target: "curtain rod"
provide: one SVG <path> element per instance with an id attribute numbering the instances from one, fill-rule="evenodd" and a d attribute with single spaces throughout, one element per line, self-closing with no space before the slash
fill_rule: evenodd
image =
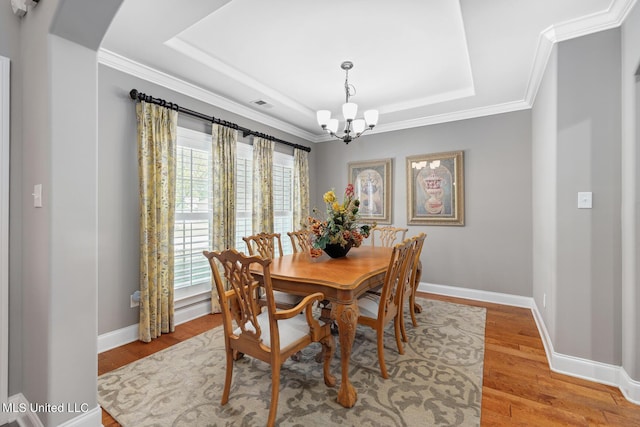
<path id="1" fill-rule="evenodd" d="M 148 102 L 175 110 L 182 113 L 204 120 L 227 127 L 242 131 L 243 133 L 243 137 L 250 135 L 256 136 L 280 143 L 302 150 L 309 152 L 312 151 L 310 147 L 305 146 L 288 142 L 269 135 L 254 131 L 231 122 L 224 120 L 182 107 L 177 104 L 158 98 L 138 92 L 136 89 L 132 89 L 129 94 L 132 100 L 143 101 Z"/>

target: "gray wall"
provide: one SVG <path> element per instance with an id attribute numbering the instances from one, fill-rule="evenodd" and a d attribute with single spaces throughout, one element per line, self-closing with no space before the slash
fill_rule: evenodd
<path id="1" fill-rule="evenodd" d="M 640 61 L 640 18 L 637 5 L 623 28 L 623 72 L 614 68 L 621 60 L 619 29 L 560 44 L 556 75 L 560 90 L 547 89 L 545 97 L 557 97 L 558 108 L 555 120 L 545 111 L 519 112 L 364 137 L 346 146 L 339 142 L 314 145 L 311 158 L 312 200 L 322 207 L 321 194 L 330 187 L 341 188 L 347 183 L 347 161 L 394 158 L 393 223 L 406 225 L 406 156 L 461 149 L 465 151 L 466 227 L 411 227 L 410 235 L 424 230 L 428 235 L 423 256 L 425 282 L 536 297 L 538 305 L 545 277 L 557 272 L 556 294 L 550 304 L 556 314 L 554 344 L 559 352 L 623 366 L 634 379 L 640 380 L 637 313 L 640 302 L 637 267 L 640 263 L 635 247 L 638 237 L 638 188 L 620 179 L 620 170 L 637 182 L 637 107 L 640 89 L 633 77 Z M 8 0 L 0 8 L 0 54 L 12 60 L 10 324 L 10 394 L 23 393 L 30 402 L 71 402 L 95 404 L 96 335 L 138 322 L 128 307 L 128 296 L 137 286 L 137 261 L 131 262 L 131 246 L 138 242 L 127 235 L 137 221 L 137 177 L 130 157 L 135 141 L 133 106 L 126 93 L 133 87 L 227 119 L 296 142 L 303 142 L 211 107 L 103 66 L 96 69 L 93 51 L 48 34 L 59 5 L 97 7 L 105 19 L 99 0 L 49 0 L 40 4 L 20 22 L 12 14 Z M 541 164 L 550 155 L 556 155 L 557 185 L 548 191 L 557 192 L 555 218 L 534 202 L 548 200 L 547 181 L 540 181 Z M 541 271 L 534 254 L 557 243 L 558 251 L 552 273 Z M 531 230 L 537 219 L 558 224 L 557 236 L 547 231 L 540 250 Z M 575 210 L 576 191 L 594 191 L 594 209 L 587 212 Z M 30 194 L 35 183 L 44 185 L 44 208 L 34 210 Z M 50 414 L 42 418 L 45 425 L 57 425 L 73 416 L 69 414 Z M 620 253 L 622 225 L 634 232 L 624 254 Z M 556 153 L 535 155 L 539 142 L 556 145 Z M 625 124 L 621 154 L 620 110 L 615 107 L 623 102 Z M 620 256 L 624 255 L 628 271 L 621 291 Z M 58 22 L 85 22 L 90 15 L 84 10 L 81 17 Z M 620 186 L 626 189 L 621 202 L 630 209 L 620 213 Z M 623 100 L 614 98 L 621 85 L 626 90 Z M 100 319 L 96 320 L 97 303 L 100 299 Z M 557 133 L 548 131 L 557 119 Z M 83 155 L 83 163 L 75 160 L 77 152 Z M 75 178 L 89 175 L 87 183 Z"/>
<path id="2" fill-rule="evenodd" d="M 552 55 L 533 109 L 533 171 L 534 201 L 533 205 L 534 227 L 534 297 L 543 317 L 555 350 L 559 353 L 615 365 L 621 364 L 621 177 L 620 172 L 621 164 L 620 29 L 614 29 L 559 43 Z M 577 209 L 577 194 L 580 190 L 593 192 L 593 209 Z M 546 293 L 546 308 L 542 303 Z"/>
<path id="3" fill-rule="evenodd" d="M 20 20 L 12 12 L 9 0 L 3 0 L 0 5 L 0 28 L 2 28 L 2 37 L 0 37 L 0 55 L 10 59 L 11 75 L 11 102 L 10 106 L 11 126 L 10 142 L 11 146 L 10 165 L 10 214 L 9 275 L 9 397 L 22 389 L 22 294 L 20 285 L 22 280 L 22 206 L 20 201 L 22 192 L 22 87 L 20 43 Z"/>
<path id="4" fill-rule="evenodd" d="M 622 327 L 622 366 L 632 379 L 640 382 L 640 309 L 640 157 L 640 5 L 637 4 L 628 16 L 622 27 L 622 161 L 621 169 L 622 175 Z"/>
<path id="5" fill-rule="evenodd" d="M 556 153 L 557 135 L 557 48 L 553 47 L 532 111 L 532 154 L 533 242 L 533 296 L 552 341 L 555 340 L 555 307 L 557 280 L 557 243 L 556 239 L 557 229 L 557 192 L 556 188 L 557 176 L 557 157 Z"/>
<path id="6" fill-rule="evenodd" d="M 21 279 L 16 288 L 22 293 L 20 307 L 11 307 L 11 312 L 18 311 L 21 317 L 22 351 L 21 364 L 11 359 L 10 372 L 21 379 L 12 383 L 13 393 L 22 392 L 29 402 L 87 404 L 89 409 L 97 409 L 96 389 L 97 353 L 97 174 L 97 76 L 96 39 L 100 39 L 120 2 L 109 2 L 109 8 L 99 1 L 50 0 L 29 11 L 20 24 L 20 51 L 23 56 L 18 71 L 23 79 L 15 94 L 22 97 L 22 136 L 12 149 L 21 150 L 21 162 L 16 169 L 22 173 L 20 193 L 12 196 L 11 205 L 22 205 L 22 257 L 20 261 Z M 76 416 L 72 413 L 38 413 L 45 426 L 58 425 Z M 34 184 L 43 184 L 43 208 L 34 208 L 31 195 Z M 85 31 L 76 31 L 75 25 L 91 29 L 93 45 L 84 38 Z M 58 30 L 67 37 L 74 37 L 78 44 L 53 34 Z M 89 416 L 100 418 L 100 411 L 94 410 Z M 101 13 L 91 13 L 93 7 Z"/>
<path id="7" fill-rule="evenodd" d="M 560 43 L 558 54 L 557 219 L 557 243 L 556 338 L 555 349 L 561 353 L 617 365 L 621 364 L 620 341 L 621 276 L 620 167 L 621 158 L 620 143 L 620 86 L 620 30 L 614 29 Z M 577 191 L 592 191 L 594 199 L 593 209 L 577 209 Z"/>
<path id="8" fill-rule="evenodd" d="M 139 308 L 130 308 L 130 295 L 139 288 L 139 241 L 137 139 L 135 104 L 129 97 L 129 91 L 134 88 L 144 93 L 176 103 L 181 106 L 239 124 L 250 129 L 268 134 L 289 142 L 309 146 L 309 142 L 283 132 L 223 110 L 125 73 L 100 65 L 99 70 L 99 92 L 98 159 L 98 257 L 100 261 L 98 267 L 98 335 L 139 323 Z M 210 133 L 212 128 L 207 122 L 184 115 L 179 115 L 179 125 L 199 131 Z M 309 158 L 310 172 L 313 178 L 317 145 L 313 145 Z M 292 148 L 281 144 L 276 144 L 276 150 L 292 153 Z"/>
<path id="9" fill-rule="evenodd" d="M 427 235 L 421 259 L 424 267 L 423 282 L 526 296 L 532 295 L 531 127 L 530 111 L 517 112 L 362 137 L 346 145 L 340 141 L 318 144 L 317 157 L 318 171 L 314 182 L 316 194 L 315 205 L 323 209 L 322 194 L 333 187 L 340 193 L 347 182 L 347 162 L 389 158 L 393 159 L 392 221 L 395 226 L 407 225 L 406 156 L 460 150 L 464 150 L 465 210 L 465 226 L 410 226 L 408 236 L 424 231 Z"/>

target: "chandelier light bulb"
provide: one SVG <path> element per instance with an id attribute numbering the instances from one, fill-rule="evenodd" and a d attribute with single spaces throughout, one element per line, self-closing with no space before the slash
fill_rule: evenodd
<path id="1" fill-rule="evenodd" d="M 377 125 L 379 115 L 377 110 L 368 110 L 364 112 L 364 119 L 368 127 L 372 128 L 376 125 Z"/>
<path id="2" fill-rule="evenodd" d="M 356 116 L 357 112 L 357 104 L 350 102 L 343 104 L 342 108 L 343 112 L 344 119 L 347 121 L 354 120 Z"/>
<path id="3" fill-rule="evenodd" d="M 356 135 L 357 136 L 361 134 L 365 129 L 365 120 L 361 119 L 357 119 L 353 121 L 353 130 Z"/>
<path id="4" fill-rule="evenodd" d="M 331 134 L 335 134 L 336 133 L 338 129 L 339 123 L 338 119 L 337 119 L 333 118 L 335 119 L 330 119 L 327 125 L 327 129 L 329 130 Z"/>
<path id="5" fill-rule="evenodd" d="M 331 112 L 328 110 L 321 110 L 317 111 L 317 119 L 318 123 L 321 127 L 325 127 L 328 124 L 331 117 Z"/>

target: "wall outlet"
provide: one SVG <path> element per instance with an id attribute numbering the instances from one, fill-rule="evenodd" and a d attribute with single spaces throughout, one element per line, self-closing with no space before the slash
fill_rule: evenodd
<path id="1" fill-rule="evenodd" d="M 135 291 L 130 297 L 130 307 L 132 308 L 137 307 L 139 306 L 140 296 L 140 291 Z"/>
<path id="2" fill-rule="evenodd" d="M 546 308 L 546 293 L 544 293 L 543 296 L 543 308 Z"/>

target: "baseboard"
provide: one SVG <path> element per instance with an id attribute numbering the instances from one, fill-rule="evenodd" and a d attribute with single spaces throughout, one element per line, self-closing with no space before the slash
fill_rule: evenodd
<path id="1" fill-rule="evenodd" d="M 435 284 L 421 282 L 418 287 L 418 291 L 447 296 L 469 299 L 473 300 L 500 304 L 528 308 L 532 308 L 533 298 L 508 294 L 480 290 Z"/>
<path id="2" fill-rule="evenodd" d="M 134 324 L 114 331 L 99 335 L 98 338 L 98 353 L 100 353 L 138 340 L 138 324 Z M 178 325 L 211 313 L 211 300 L 207 300 L 184 307 L 176 310 L 174 317 L 175 324 Z"/>
<path id="3" fill-rule="evenodd" d="M 533 298 L 458 287 L 425 283 L 421 282 L 418 287 L 418 291 L 454 297 L 532 309 L 531 310 L 542 340 L 545 350 L 550 369 L 555 372 L 595 382 L 618 387 L 626 399 L 635 404 L 640 405 L 640 382 L 636 381 L 629 377 L 623 367 L 603 363 L 587 359 L 580 358 L 555 352 L 551 339 L 543 319 Z"/>
<path id="4" fill-rule="evenodd" d="M 22 393 L 18 393 L 18 394 L 11 396 L 8 403 L 13 408 L 10 412 L 8 423 L 15 422 L 21 427 L 44 427 L 38 416 L 29 410 L 30 404 L 26 398 Z"/>
<path id="5" fill-rule="evenodd" d="M 21 392 L 9 398 L 9 406 L 13 409 L 9 411 L 9 416 L 8 423 L 15 422 L 21 427 L 44 427 L 40 419 L 37 414 L 31 411 L 30 404 Z M 102 426 L 102 413 L 100 405 L 96 405 L 93 409 L 85 411 L 84 406 L 79 406 L 75 411 L 82 412 L 77 416 L 57 426 L 59 427 L 95 427 Z"/>
<path id="6" fill-rule="evenodd" d="M 76 417 L 64 423 L 59 425 L 58 427 L 102 427 L 102 412 L 101 407 L 98 405 L 92 409 L 87 411 Z"/>
<path id="7" fill-rule="evenodd" d="M 626 399 L 640 406 L 640 382 L 634 380 L 629 376 L 624 368 L 621 368 L 620 379 L 621 384 L 619 387 Z"/>

